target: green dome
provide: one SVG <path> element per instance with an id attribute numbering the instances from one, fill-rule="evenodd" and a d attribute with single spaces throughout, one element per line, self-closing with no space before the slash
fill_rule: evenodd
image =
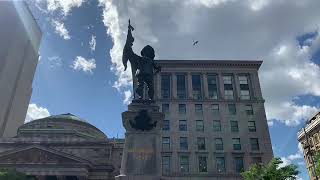
<path id="1" fill-rule="evenodd" d="M 39 119 L 31 121 L 19 127 L 18 132 L 18 136 L 33 136 L 35 137 L 48 136 L 75 137 L 81 137 L 87 139 L 105 139 L 108 137 L 104 133 L 97 128 L 86 121 L 70 113 L 65 114 L 54 115 Z"/>

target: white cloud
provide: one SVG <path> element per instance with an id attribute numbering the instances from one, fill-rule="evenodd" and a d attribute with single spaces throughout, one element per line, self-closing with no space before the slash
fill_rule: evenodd
<path id="1" fill-rule="evenodd" d="M 96 43 L 96 36 L 92 35 L 91 38 L 90 42 L 89 43 L 89 44 L 91 51 L 95 51 Z"/>
<path id="2" fill-rule="evenodd" d="M 71 38 L 67 29 L 65 28 L 64 23 L 56 20 L 52 20 L 52 25 L 54 26 L 55 30 L 55 32 L 59 34 L 62 38 L 63 36 L 63 39 L 68 40 Z"/>
<path id="3" fill-rule="evenodd" d="M 299 105 L 294 103 L 293 99 L 299 96 L 308 94 L 320 97 L 320 70 L 319 66 L 310 61 L 311 56 L 320 46 L 320 39 L 318 35 L 309 46 L 299 47 L 296 37 L 305 33 L 319 31 L 319 21 L 320 11 L 315 7 L 320 7 L 320 1 L 307 0 L 301 1 L 284 0 L 280 1 L 260 0 L 249 0 L 245 1 L 235 0 L 204 0 L 200 1 L 192 0 L 187 1 L 173 0 L 154 1 L 142 0 L 133 1 L 99 0 L 103 8 L 103 21 L 107 29 L 107 34 L 113 39 L 113 46 L 110 52 L 113 71 L 118 78 L 114 85 L 118 90 L 125 91 L 130 89 L 131 71 L 123 72 L 121 57 L 126 35 L 129 16 L 135 29 L 134 34 L 135 40 L 133 48 L 138 54 L 144 45 L 149 44 L 155 48 L 157 59 L 242 59 L 265 60 L 259 72 L 260 80 L 266 107 L 267 117 L 271 122 L 278 121 L 291 126 L 296 125 L 311 117 L 318 107 L 314 107 L 306 104 Z M 192 46 L 192 42 L 195 38 L 200 42 L 196 48 Z"/>
<path id="4" fill-rule="evenodd" d="M 45 117 L 50 116 L 50 114 L 48 110 L 49 109 L 47 109 L 43 107 L 38 106 L 35 104 L 29 104 L 26 117 L 25 122 L 26 123 L 36 119 L 44 118 Z"/>
<path id="5" fill-rule="evenodd" d="M 57 11 L 57 10 L 62 12 L 64 16 L 68 15 L 72 8 L 76 7 L 80 7 L 84 1 L 82 0 L 47 0 L 47 10 L 52 12 L 53 11 Z"/>
<path id="6" fill-rule="evenodd" d="M 53 57 L 48 57 L 48 61 L 51 68 L 56 68 L 54 67 L 62 66 L 62 59 L 60 57 L 56 56 L 51 56 Z"/>
<path id="7" fill-rule="evenodd" d="M 128 91 L 124 91 L 124 98 L 123 103 L 127 105 L 130 103 L 132 96 L 132 94 L 130 90 L 126 90 Z"/>
<path id="8" fill-rule="evenodd" d="M 74 59 L 73 63 L 71 67 L 75 70 L 81 70 L 87 73 L 93 73 L 92 70 L 94 70 L 96 68 L 96 64 L 94 59 L 88 59 L 88 60 L 81 56 L 77 56 L 75 60 Z"/>

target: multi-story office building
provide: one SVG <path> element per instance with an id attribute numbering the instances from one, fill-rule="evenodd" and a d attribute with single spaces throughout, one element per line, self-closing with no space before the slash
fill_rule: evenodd
<path id="1" fill-rule="evenodd" d="M 263 61 L 236 61 L 188 60 L 158 60 L 159 63 L 162 68 L 162 72 L 155 77 L 155 100 L 165 114 L 165 119 L 163 129 L 161 134 L 162 144 L 162 174 L 164 179 L 237 179 L 241 179 L 240 172 L 248 168 L 252 163 L 268 163 L 273 157 L 272 147 L 264 107 L 264 100 L 262 96 L 258 75 L 258 70 Z"/>
<path id="2" fill-rule="evenodd" d="M 319 112 L 314 116 L 308 121 L 307 120 L 306 126 L 299 131 L 297 135 L 298 136 L 298 140 L 302 145 L 304 154 L 304 158 L 306 162 L 307 167 L 309 174 L 311 180 L 315 180 L 320 178 L 320 176 L 316 177 L 315 172 L 315 167 L 316 163 L 315 160 L 315 156 L 320 150 L 320 112 Z"/>
<path id="3" fill-rule="evenodd" d="M 32 83 L 39 56 L 38 51 L 42 34 L 39 27 L 27 6 L 23 1 L 0 1 L 0 79 L 0 137 L 11 137 L 15 135 L 19 126 L 23 124 L 30 99 L 32 91 Z"/>

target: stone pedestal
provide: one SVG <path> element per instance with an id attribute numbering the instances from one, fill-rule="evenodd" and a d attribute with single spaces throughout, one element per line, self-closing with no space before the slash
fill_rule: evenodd
<path id="1" fill-rule="evenodd" d="M 116 180 L 160 180 L 160 161 L 161 163 L 160 154 L 160 133 L 162 126 L 164 117 L 163 113 L 159 112 L 159 107 L 151 101 L 139 100 L 141 101 L 134 100 L 128 107 L 128 111 L 122 113 L 122 118 L 123 124 L 126 130 L 125 139 L 125 145 L 124 147 L 121 165 L 120 175 L 116 177 Z"/>

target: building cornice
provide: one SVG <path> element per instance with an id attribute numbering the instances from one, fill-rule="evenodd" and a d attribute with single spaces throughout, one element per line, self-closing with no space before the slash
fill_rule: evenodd
<path id="1" fill-rule="evenodd" d="M 306 121 L 308 122 L 304 128 L 305 128 L 305 132 L 308 133 L 312 131 L 314 129 L 320 125 L 320 112 L 317 113 L 317 114 L 313 116 L 310 120 Z M 304 137 L 305 133 L 304 134 L 304 129 L 302 128 L 297 134 L 298 139 L 299 141 Z"/>
<path id="2" fill-rule="evenodd" d="M 166 68 L 171 67 L 185 67 L 183 68 L 190 67 L 203 67 L 208 68 L 208 67 L 212 68 L 216 67 L 219 68 L 224 67 L 228 68 L 232 67 L 241 68 L 250 68 L 258 70 L 260 67 L 263 61 L 259 60 L 156 60 L 160 65 L 164 65 Z"/>

